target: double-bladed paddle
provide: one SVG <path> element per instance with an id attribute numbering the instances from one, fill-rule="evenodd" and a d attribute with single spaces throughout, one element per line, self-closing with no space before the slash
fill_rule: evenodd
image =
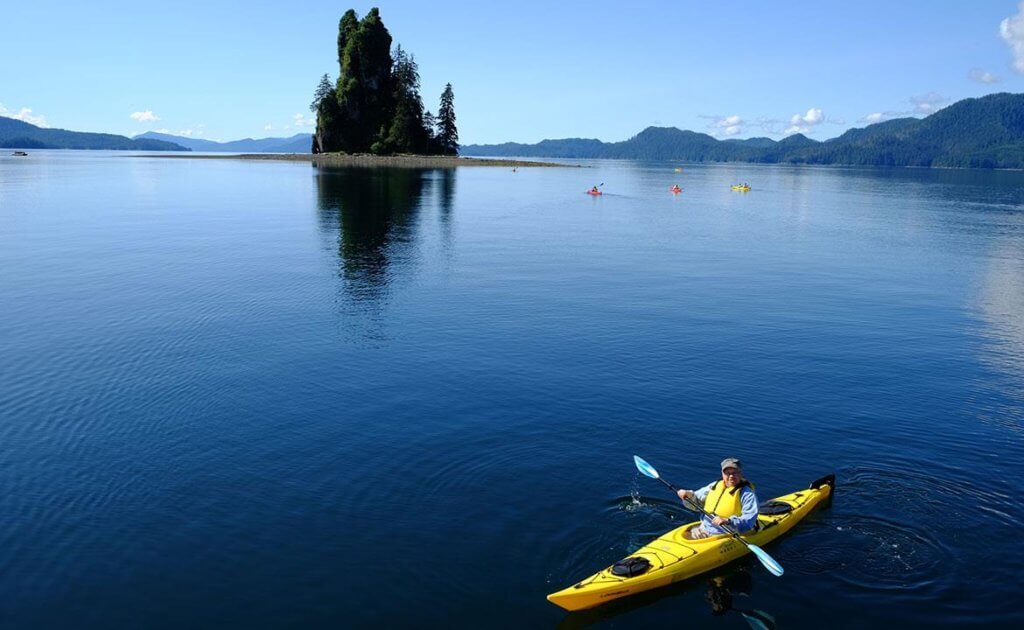
<path id="1" fill-rule="evenodd" d="M 719 526 L 749 549 L 769 572 L 776 576 L 782 576 L 784 571 L 782 566 L 760 547 L 745 540 L 734 530 L 724 523 Z M 678 494 L 679 489 L 660 476 L 657 470 L 639 456 L 634 455 L 634 461 L 637 468 L 643 475 L 660 481 L 672 490 Z M 684 501 L 684 505 L 688 505 L 695 511 L 710 519 L 715 518 L 693 500 Z"/>

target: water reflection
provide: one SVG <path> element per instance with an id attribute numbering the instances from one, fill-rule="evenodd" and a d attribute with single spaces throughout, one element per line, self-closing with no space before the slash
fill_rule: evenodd
<path id="1" fill-rule="evenodd" d="M 765 611 L 749 607 L 754 584 L 754 579 L 751 573 L 751 565 L 756 564 L 749 557 L 721 569 L 710 577 L 697 577 L 613 601 L 599 607 L 567 614 L 558 625 L 560 629 L 576 629 L 605 624 L 611 620 L 670 599 L 686 599 L 694 597 L 703 590 L 703 598 L 708 605 L 712 616 L 722 616 L 732 612 L 742 617 L 749 627 L 759 630 L 772 630 L 777 627 L 774 617 Z M 697 609 L 691 602 L 679 604 L 680 614 L 688 614 Z"/>
<path id="2" fill-rule="evenodd" d="M 418 218 L 425 192 L 427 171 L 419 169 L 322 168 L 318 171 L 317 182 L 321 229 L 328 233 L 337 232 L 340 273 L 344 280 L 346 290 L 352 299 L 379 301 L 384 297 L 394 276 L 411 266 Z"/>
<path id="3" fill-rule="evenodd" d="M 712 616 L 721 616 L 733 611 L 741 615 L 751 627 L 757 630 L 768 630 L 776 627 L 774 617 L 764 611 L 750 608 L 736 607 L 736 600 L 738 596 L 750 597 L 752 591 L 753 581 L 749 572 L 744 569 L 740 569 L 733 572 L 715 576 L 708 581 L 705 595 L 705 599 L 711 607 Z"/>
<path id="4" fill-rule="evenodd" d="M 986 326 L 985 335 L 990 344 L 984 360 L 1007 376 L 1011 382 L 1005 391 L 1019 402 L 1023 399 L 1020 386 L 1024 378 L 1024 263 L 1017 239 L 1006 238 L 999 242 L 989 258 L 989 265 L 985 271 L 976 306 Z M 1015 422 L 1010 425 L 1019 431 L 1020 425 Z"/>
<path id="5" fill-rule="evenodd" d="M 456 169 L 445 169 L 437 172 L 438 197 L 439 211 L 443 244 L 446 251 L 450 251 L 452 243 L 452 212 L 454 205 L 455 191 Z"/>
<path id="6" fill-rule="evenodd" d="M 341 311 L 364 339 L 385 340 L 384 326 L 385 307 L 398 286 L 413 279 L 431 248 L 439 245 L 445 254 L 453 248 L 453 210 L 455 203 L 456 169 L 366 168 L 318 168 L 316 174 L 319 228 L 330 249 L 336 249 L 338 260 L 338 274 L 342 281 L 338 303 Z"/>

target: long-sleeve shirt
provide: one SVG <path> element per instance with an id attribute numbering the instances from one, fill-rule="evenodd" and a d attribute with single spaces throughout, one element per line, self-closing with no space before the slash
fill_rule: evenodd
<path id="1" fill-rule="evenodd" d="M 754 490 L 749 486 L 745 486 L 740 490 L 741 515 L 728 518 L 727 520 L 736 531 L 741 533 L 753 529 L 756 524 L 758 512 L 758 501 Z M 709 517 L 702 517 L 702 528 L 710 534 L 719 534 L 728 533 L 723 529 L 714 525 Z M 707 496 L 718 481 L 710 483 L 706 486 L 695 491 L 696 498 L 703 504 Z"/>

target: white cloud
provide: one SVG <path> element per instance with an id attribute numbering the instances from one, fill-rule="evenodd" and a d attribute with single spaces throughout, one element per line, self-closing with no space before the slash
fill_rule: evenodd
<path id="1" fill-rule="evenodd" d="M 264 126 L 264 131 L 272 131 L 274 128 L 272 124 L 269 123 Z"/>
<path id="2" fill-rule="evenodd" d="M 873 124 L 899 118 L 910 117 L 914 112 L 904 111 L 884 111 L 882 112 L 875 112 L 867 115 L 857 120 L 856 122 L 861 123 Z"/>
<path id="3" fill-rule="evenodd" d="M 727 116 L 700 116 L 709 120 L 707 127 L 709 134 L 716 137 L 723 136 L 733 136 L 742 133 L 744 122 L 740 116 L 736 115 L 731 115 Z"/>
<path id="4" fill-rule="evenodd" d="M 1000 79 L 991 73 L 980 68 L 972 68 L 968 74 L 968 78 L 979 83 L 991 84 L 1000 82 Z"/>
<path id="5" fill-rule="evenodd" d="M 189 137 L 193 136 L 194 132 L 194 130 L 190 128 L 186 128 L 188 129 L 184 129 L 177 132 L 177 135 L 182 136 Z"/>
<path id="6" fill-rule="evenodd" d="M 1013 68 L 1019 73 L 1024 73 L 1024 1 L 1018 5 L 1018 14 L 1007 18 L 1001 21 L 999 29 L 1000 36 L 1007 44 L 1010 48 L 1014 59 L 1013 64 Z"/>
<path id="7" fill-rule="evenodd" d="M 795 114 L 791 117 L 789 125 L 783 133 L 789 135 L 800 133 L 804 134 L 811 133 L 813 127 L 822 123 L 825 119 L 823 112 L 820 108 L 815 108 L 811 107 L 804 115 Z"/>
<path id="8" fill-rule="evenodd" d="M 820 123 L 824 120 L 823 111 L 819 108 L 811 108 L 802 117 L 798 114 L 793 116 L 790 121 L 792 125 L 802 124 L 809 125 L 815 125 Z"/>
<path id="9" fill-rule="evenodd" d="M 139 122 L 153 122 L 161 119 L 150 110 L 144 110 L 146 111 L 135 112 L 130 114 L 130 118 Z"/>
<path id="10" fill-rule="evenodd" d="M 169 129 L 165 128 L 161 128 L 154 131 L 157 133 L 166 134 L 170 134 L 171 132 Z"/>
<path id="11" fill-rule="evenodd" d="M 913 106 L 913 111 L 920 114 L 929 115 L 941 109 L 948 103 L 949 99 L 942 96 L 935 92 L 931 92 L 920 96 L 913 96 L 909 99 Z"/>
<path id="12" fill-rule="evenodd" d="M 873 124 L 899 118 L 924 115 L 929 115 L 943 108 L 949 103 L 949 99 L 935 92 L 931 92 L 924 95 L 910 97 L 908 101 L 914 106 L 908 111 L 894 111 L 890 110 L 871 113 L 857 120 L 858 123 Z"/>
<path id="13" fill-rule="evenodd" d="M 302 113 L 298 113 L 293 116 L 293 122 L 292 124 L 296 127 L 315 127 L 316 123 L 315 119 L 309 118 Z"/>
<path id="14" fill-rule="evenodd" d="M 48 125 L 44 115 L 34 115 L 32 108 L 22 108 L 17 112 L 9 110 L 0 102 L 0 116 L 12 118 L 40 127 L 47 127 Z"/>

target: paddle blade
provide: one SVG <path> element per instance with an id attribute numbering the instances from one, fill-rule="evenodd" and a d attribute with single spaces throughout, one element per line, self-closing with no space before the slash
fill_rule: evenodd
<path id="1" fill-rule="evenodd" d="M 643 459 L 638 456 L 634 455 L 634 461 L 637 468 L 644 475 L 654 479 L 660 479 L 659 474 L 656 469 L 655 469 Z"/>
<path id="2" fill-rule="evenodd" d="M 743 616 L 748 617 L 748 623 L 750 623 L 750 618 L 755 618 L 759 620 L 759 627 L 768 630 L 774 630 L 778 627 L 773 616 L 764 611 L 756 609 L 753 609 L 745 612 Z"/>
<path id="3" fill-rule="evenodd" d="M 748 544 L 748 546 L 751 551 L 768 571 L 777 577 L 783 575 L 784 571 L 783 567 L 766 552 L 758 546 L 753 544 Z"/>
<path id="4" fill-rule="evenodd" d="M 752 610 L 750 611 L 739 611 L 752 629 L 757 630 L 773 630 L 777 627 L 773 618 L 768 614 L 758 610 Z"/>

